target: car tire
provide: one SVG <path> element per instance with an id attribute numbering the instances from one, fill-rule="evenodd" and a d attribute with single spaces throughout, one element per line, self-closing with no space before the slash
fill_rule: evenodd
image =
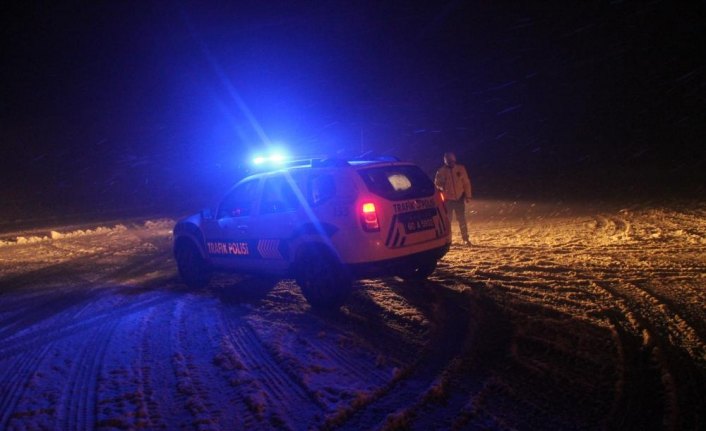
<path id="1" fill-rule="evenodd" d="M 402 279 L 409 281 L 422 281 L 427 279 L 435 270 L 437 266 L 437 259 L 428 259 L 426 260 L 421 260 L 411 265 L 400 272 L 399 275 Z"/>
<path id="2" fill-rule="evenodd" d="M 351 290 L 352 283 L 350 277 L 344 267 L 331 252 L 322 247 L 315 246 L 303 249 L 298 255 L 295 267 L 296 282 L 300 286 L 302 293 L 312 307 L 323 309 L 337 308 L 344 304 Z"/>
<path id="3" fill-rule="evenodd" d="M 191 288 L 203 288 L 209 283 L 211 275 L 210 271 L 207 265 L 196 246 L 190 243 L 182 243 L 176 248 L 175 256 L 179 274 L 186 285 Z"/>

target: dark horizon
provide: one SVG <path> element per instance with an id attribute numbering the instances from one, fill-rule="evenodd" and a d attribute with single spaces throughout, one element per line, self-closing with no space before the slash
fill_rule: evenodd
<path id="1" fill-rule="evenodd" d="M 355 154 L 368 151 L 395 155 L 418 163 L 430 174 L 441 162 L 442 151 L 453 150 L 469 168 L 477 196 L 517 198 L 627 198 L 657 196 L 702 199 L 705 194 L 706 71 L 703 58 L 705 5 L 693 4 L 615 2 L 595 4 L 552 3 L 503 5 L 481 2 L 396 2 L 357 4 L 334 2 L 301 6 L 283 2 L 276 7 L 255 2 L 178 3 L 156 1 L 126 4 L 51 4 L 4 10 L 2 91 L 0 113 L 3 146 L 0 217 L 11 218 L 32 212 L 50 215 L 67 211 L 158 206 L 169 210 L 189 201 L 210 200 L 243 174 L 245 160 L 271 143 L 284 145 L 293 154 Z"/>

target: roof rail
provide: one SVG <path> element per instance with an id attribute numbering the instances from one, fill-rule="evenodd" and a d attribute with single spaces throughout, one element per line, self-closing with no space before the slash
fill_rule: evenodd
<path id="1" fill-rule="evenodd" d="M 321 159 L 313 159 L 311 166 L 314 167 L 341 167 L 350 166 L 347 160 L 338 158 L 325 158 Z"/>
<path id="2" fill-rule="evenodd" d="M 352 161 L 370 161 L 389 162 L 393 162 L 402 161 L 398 157 L 390 155 L 363 155 L 353 158 L 347 160 Z"/>

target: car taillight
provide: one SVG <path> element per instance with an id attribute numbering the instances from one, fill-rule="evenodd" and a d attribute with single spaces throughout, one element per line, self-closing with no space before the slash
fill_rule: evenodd
<path id="1" fill-rule="evenodd" d="M 367 202 L 362 205 L 361 210 L 361 218 L 363 229 L 370 232 L 379 231 L 380 227 L 376 210 L 375 204 L 371 202 Z"/>

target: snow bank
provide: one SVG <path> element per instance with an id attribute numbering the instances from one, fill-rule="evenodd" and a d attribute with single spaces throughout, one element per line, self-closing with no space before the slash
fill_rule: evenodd
<path id="1" fill-rule="evenodd" d="M 128 230 L 127 226 L 123 224 L 119 224 L 112 226 L 101 226 L 91 229 L 80 229 L 63 232 L 56 230 L 50 230 L 46 235 L 20 235 L 0 240 L 0 247 L 33 244 L 52 241 L 96 235 L 106 234 L 115 234 L 124 232 Z M 173 227 L 175 221 L 168 219 L 159 219 L 157 220 L 149 220 L 143 223 L 143 228 L 153 232 L 170 231 Z"/>
<path id="2" fill-rule="evenodd" d="M 174 228 L 175 221 L 171 219 L 159 219 L 155 220 L 147 220 L 144 224 L 144 228 L 151 230 L 166 230 L 170 231 Z"/>

